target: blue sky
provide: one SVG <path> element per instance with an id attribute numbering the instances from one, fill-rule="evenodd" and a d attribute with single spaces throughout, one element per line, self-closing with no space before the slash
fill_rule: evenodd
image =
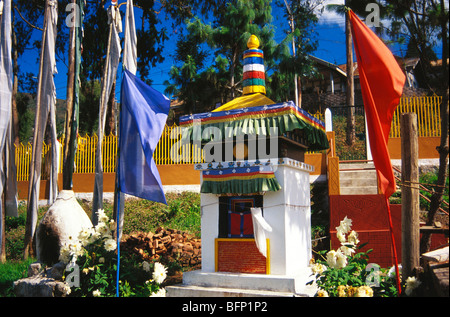
<path id="1" fill-rule="evenodd" d="M 324 10 L 315 28 L 317 32 L 318 48 L 312 55 L 335 64 L 346 64 L 344 22 L 344 18 L 335 13 Z M 170 23 L 164 26 L 168 29 L 169 39 L 165 44 L 164 55 L 165 53 L 165 61 L 150 70 L 150 75 L 153 80 L 153 87 L 159 91 L 163 92 L 165 88 L 163 81 L 169 78 L 169 72 L 174 60 L 169 56 L 174 49 L 176 42 L 176 34 L 173 33 Z M 37 77 L 38 71 L 38 63 L 39 53 L 35 50 L 28 50 L 19 61 L 22 72 L 33 72 Z M 57 99 L 66 99 L 67 67 L 59 61 L 57 65 L 58 73 L 55 77 L 55 82 Z M 272 11 L 274 18 L 273 23 L 276 31 L 275 40 L 280 43 L 284 36 L 283 31 L 289 28 L 288 21 L 282 15 L 278 9 Z M 120 101 L 120 84 L 121 74 L 120 69 L 117 75 L 116 101 Z M 325 4 L 331 3 L 336 4 L 342 4 L 345 0 L 324 0 Z M 390 49 L 397 55 L 402 55 L 401 48 L 397 46 Z M 41 32 L 35 30 L 33 36 L 36 37 L 42 37 Z M 138 19 L 140 9 L 135 8 L 136 19 Z M 125 11 L 125 6 L 121 6 L 121 10 Z M 440 57 L 440 51 L 437 56 Z M 163 16 L 160 20 L 164 20 Z M 119 36 L 123 37 L 123 33 Z M 124 0 L 118 2 L 124 2 Z"/>

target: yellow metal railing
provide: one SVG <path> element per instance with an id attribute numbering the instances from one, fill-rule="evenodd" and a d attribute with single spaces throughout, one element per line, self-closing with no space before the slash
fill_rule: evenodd
<path id="1" fill-rule="evenodd" d="M 392 138 L 400 137 L 400 114 L 404 112 L 416 112 L 418 116 L 419 137 L 440 136 L 440 123 L 439 106 L 443 97 L 433 96 L 431 97 L 414 97 L 402 98 L 398 107 L 394 114 L 390 136 Z M 189 164 L 203 162 L 203 154 L 200 148 L 195 144 L 189 144 L 183 145 L 180 141 L 182 128 L 174 124 L 173 126 L 165 126 L 159 142 L 154 153 L 154 160 L 157 165 L 184 164 Z M 75 161 L 74 173 L 95 173 L 95 165 L 96 149 L 98 141 L 98 137 L 95 133 L 93 136 L 79 136 Z M 113 135 L 104 136 L 102 151 L 102 159 L 103 169 L 105 173 L 115 172 L 117 148 L 117 137 Z M 16 147 L 15 156 L 17 168 L 17 178 L 20 182 L 28 180 L 29 168 L 32 150 L 32 145 L 29 143 L 25 145 L 23 143 Z M 47 153 L 50 147 L 44 143 L 42 154 L 42 174 L 45 178 L 46 163 Z M 62 157 L 64 140 L 61 140 L 59 154 L 59 172 L 62 172 L 63 159 Z M 323 113 L 316 112 L 313 116 L 323 121 L 324 117 Z"/>
<path id="2" fill-rule="evenodd" d="M 443 97 L 434 95 L 435 96 L 411 97 L 401 97 L 399 105 L 394 113 L 389 138 L 400 138 L 400 117 L 401 113 L 413 112 L 417 114 L 418 122 L 418 137 L 438 137 L 441 135 L 440 120 L 440 105 Z"/>

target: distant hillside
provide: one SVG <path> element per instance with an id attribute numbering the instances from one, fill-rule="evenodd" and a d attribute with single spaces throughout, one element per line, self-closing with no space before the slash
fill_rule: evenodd
<path id="1" fill-rule="evenodd" d="M 19 91 L 18 103 L 20 98 L 27 100 L 27 106 L 26 111 L 29 112 L 28 117 L 28 121 L 20 123 L 21 118 L 21 114 L 25 114 L 25 109 L 19 109 L 19 116 L 19 126 L 24 124 L 31 125 L 31 130 L 34 130 L 34 124 L 36 108 L 36 102 L 32 94 L 28 93 L 20 93 Z M 57 134 L 59 135 L 63 133 L 65 121 L 66 101 L 62 99 L 56 99 L 56 114 Z M 27 120 L 24 117 L 23 120 Z M 17 106 L 20 107 L 20 105 Z"/>

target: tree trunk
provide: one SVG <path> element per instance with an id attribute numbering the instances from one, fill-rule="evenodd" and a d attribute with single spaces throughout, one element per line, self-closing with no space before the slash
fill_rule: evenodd
<path id="1" fill-rule="evenodd" d="M 0 231 L 1 229 L 0 236 L 2 241 L 0 241 L 0 263 L 5 263 L 6 261 L 6 249 L 5 228 L 5 217 L 6 211 L 5 196 L 2 192 L 2 194 L 0 194 L 0 205 L 1 203 L 0 207 Z"/>
<path id="2" fill-rule="evenodd" d="M 302 89 L 301 78 L 299 75 L 297 78 L 298 100 L 298 107 L 301 108 L 302 106 Z"/>
<path id="3" fill-rule="evenodd" d="M 73 148 L 76 137 L 72 135 L 74 96 L 75 70 L 75 46 L 76 38 L 75 25 L 72 25 L 70 31 L 69 63 L 68 72 L 66 101 L 66 111 L 65 134 L 64 142 L 63 161 L 63 190 L 72 190 L 72 186 L 73 164 L 74 160 L 71 149 Z M 73 4 L 77 1 L 72 0 Z"/>
<path id="4" fill-rule="evenodd" d="M 347 126 L 346 141 L 348 145 L 353 145 L 355 142 L 355 119 L 354 96 L 354 79 L 353 62 L 352 41 L 351 26 L 347 11 L 346 16 L 346 43 L 347 65 L 347 81 L 346 102 L 348 107 L 347 122 Z M 346 3 L 347 6 L 347 0 Z"/>
<path id="5" fill-rule="evenodd" d="M 110 134 L 114 134 L 116 133 L 115 128 L 115 98 L 116 82 L 115 80 L 112 86 L 111 91 L 108 102 L 105 127 L 104 136 L 109 136 Z"/>
<path id="6" fill-rule="evenodd" d="M 34 199 L 39 200 L 40 173 L 35 185 L 33 184 L 33 180 L 36 168 L 41 168 L 41 156 L 36 154 L 42 152 L 42 140 L 38 137 L 42 133 L 41 129 L 45 129 L 45 127 L 41 127 L 39 123 L 39 115 L 42 107 L 40 94 L 42 93 L 42 83 L 44 55 L 43 51 L 47 40 L 46 35 L 46 29 L 48 26 L 48 14 L 47 10 L 48 6 L 48 2 L 46 0 L 44 10 L 44 24 L 42 36 L 42 45 L 41 49 L 39 67 L 38 84 L 36 102 L 36 113 L 34 127 L 34 131 L 32 153 L 32 158 L 30 163 L 29 174 L 27 217 L 25 226 L 24 249 L 23 257 L 26 261 L 29 256 L 34 257 L 35 255 L 35 251 L 33 247 L 33 234 L 37 220 L 36 214 L 34 214 L 34 209 L 37 203 Z M 33 197 L 33 186 L 36 186 L 38 190 L 35 191 L 36 197 Z"/>
<path id="7" fill-rule="evenodd" d="M 232 62 L 230 68 L 230 76 L 231 84 L 230 82 L 231 90 L 231 100 L 235 98 L 235 69 L 237 53 L 235 48 L 235 50 L 233 53 Z"/>
<path id="8" fill-rule="evenodd" d="M 19 119 L 17 107 L 17 103 L 16 99 L 18 90 L 18 70 L 19 72 L 18 63 L 17 41 L 17 37 L 15 31 L 15 11 L 13 8 L 12 13 L 12 23 L 11 27 L 12 35 L 13 57 L 13 79 L 12 102 L 12 113 L 14 137 L 14 142 L 16 146 L 19 146 L 20 141 L 19 136 Z"/>
<path id="9" fill-rule="evenodd" d="M 441 126 L 441 139 L 440 144 L 437 148 L 440 163 L 438 172 L 437 187 L 435 187 L 435 191 L 431 198 L 429 214 L 428 213 L 427 225 L 431 225 L 434 223 L 436 214 L 443 199 L 443 195 L 445 186 L 445 181 L 447 176 L 447 162 L 449 154 L 449 80 L 448 78 L 449 74 L 447 61 L 449 54 L 448 48 L 447 27 L 447 17 L 445 13 L 444 1 L 441 0 L 442 14 L 441 12 L 442 44 L 442 102 L 440 106 Z M 421 244 L 421 253 L 429 252 L 431 241 L 431 234 L 427 233 L 422 235 Z"/>

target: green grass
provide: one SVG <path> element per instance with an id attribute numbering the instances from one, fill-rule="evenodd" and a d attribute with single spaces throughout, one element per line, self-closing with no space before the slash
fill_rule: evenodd
<path id="1" fill-rule="evenodd" d="M 13 291 L 13 282 L 22 278 L 27 277 L 28 268 L 31 263 L 35 261 L 34 259 L 29 259 L 26 261 L 9 261 L 0 265 L 0 297 L 10 297 L 14 296 Z"/>

